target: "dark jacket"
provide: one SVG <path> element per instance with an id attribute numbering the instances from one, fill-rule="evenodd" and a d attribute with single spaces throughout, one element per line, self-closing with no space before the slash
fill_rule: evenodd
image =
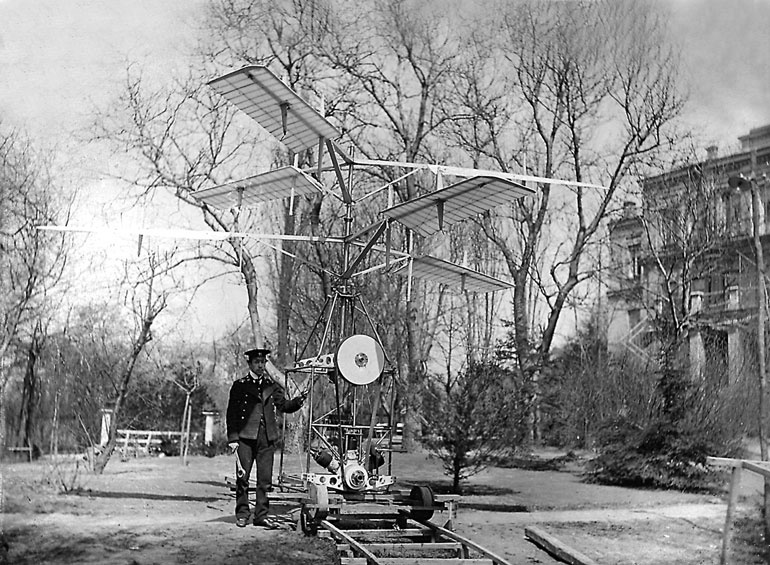
<path id="1" fill-rule="evenodd" d="M 269 441 L 274 442 L 279 436 L 279 429 L 276 416 L 276 409 L 282 412 L 291 413 L 300 409 L 303 403 L 302 397 L 286 400 L 283 388 L 266 377 L 261 392 L 261 403 L 260 399 L 260 386 L 247 376 L 233 382 L 230 392 L 226 415 L 226 422 L 228 442 L 237 441 L 242 430 L 255 407 L 262 412 L 266 426 L 266 432 Z"/>

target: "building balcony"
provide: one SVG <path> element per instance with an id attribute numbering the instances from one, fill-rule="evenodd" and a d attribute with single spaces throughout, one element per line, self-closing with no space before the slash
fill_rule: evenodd
<path id="1" fill-rule="evenodd" d="M 723 291 L 694 293 L 693 313 L 702 318 L 710 318 L 726 320 L 735 317 L 743 318 L 748 313 L 756 311 L 758 304 L 758 293 L 755 286 L 747 287 L 732 286 Z M 700 300 L 700 304 L 695 304 L 696 300 Z"/>

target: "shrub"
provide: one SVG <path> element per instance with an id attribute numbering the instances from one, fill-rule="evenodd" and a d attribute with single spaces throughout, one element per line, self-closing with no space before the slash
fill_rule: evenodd
<path id="1" fill-rule="evenodd" d="M 462 481 L 483 469 L 488 464 L 503 450 L 511 447 L 512 430 L 515 426 L 516 415 L 524 412 L 516 409 L 515 395 L 512 390 L 512 374 L 494 363 L 472 364 L 467 370 L 458 375 L 438 401 L 425 427 L 425 442 L 427 449 L 441 460 L 446 475 L 452 477 L 454 492 L 461 494 Z"/>
<path id="2" fill-rule="evenodd" d="M 60 457 L 53 457 L 49 462 L 45 470 L 44 477 L 44 481 L 50 485 L 59 493 L 65 494 L 82 491 L 92 469 L 90 461 L 78 456 L 62 456 Z"/>
<path id="3" fill-rule="evenodd" d="M 687 425 L 682 422 L 674 423 L 666 419 L 657 419 L 643 428 L 621 417 L 606 423 L 597 440 L 600 454 L 588 463 L 587 472 L 588 480 L 605 484 L 635 487 L 670 488 L 687 491 L 710 491 L 715 489 L 722 478 L 721 472 L 706 465 L 706 456 L 713 454 L 724 454 L 725 446 L 711 437 L 702 427 Z"/>

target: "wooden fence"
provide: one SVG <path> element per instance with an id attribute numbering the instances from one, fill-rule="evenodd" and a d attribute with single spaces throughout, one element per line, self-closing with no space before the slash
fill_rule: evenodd
<path id="1" fill-rule="evenodd" d="M 146 456 L 160 451 L 160 447 L 164 438 L 180 438 L 180 445 L 182 444 L 181 439 L 184 434 L 180 431 L 138 430 L 119 429 L 116 446 L 124 460 L 130 457 Z M 198 433 L 190 433 L 190 441 L 196 441 Z"/>
<path id="2" fill-rule="evenodd" d="M 727 565 L 729 562 L 729 558 L 733 533 L 733 528 L 734 514 L 738 499 L 741 476 L 743 469 L 763 476 L 766 480 L 770 479 L 770 462 L 716 457 L 707 457 L 707 464 L 712 466 L 732 468 L 726 516 L 722 539 L 722 547 L 720 557 L 720 565 Z"/>

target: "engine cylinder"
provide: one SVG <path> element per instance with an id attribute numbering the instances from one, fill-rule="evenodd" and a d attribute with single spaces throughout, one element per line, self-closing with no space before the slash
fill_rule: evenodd
<path id="1" fill-rule="evenodd" d="M 326 450 L 319 451 L 321 452 L 316 452 L 313 456 L 314 460 L 322 467 L 335 474 L 340 468 L 339 462 L 330 451 Z"/>

